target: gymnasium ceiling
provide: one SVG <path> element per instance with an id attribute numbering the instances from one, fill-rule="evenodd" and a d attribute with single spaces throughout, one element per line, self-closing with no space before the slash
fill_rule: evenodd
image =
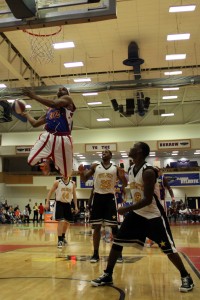
<path id="1" fill-rule="evenodd" d="M 71 94 L 77 108 L 74 118 L 74 130 L 125 127 L 154 126 L 164 126 L 178 124 L 200 124 L 199 110 L 200 106 L 200 41 L 199 37 L 200 27 L 200 3 L 196 0 L 164 0 L 117 0 L 102 0 L 98 3 L 75 5 L 76 3 L 85 1 L 42 0 L 38 2 L 38 17 L 33 20 L 16 20 L 4 0 L 0 0 L 0 83 L 4 83 L 8 87 L 0 89 L 0 96 L 2 101 L 18 98 L 22 99 L 21 88 L 25 86 L 32 86 L 38 94 L 48 97 L 54 97 L 59 86 L 65 86 L 70 88 Z M 50 63 L 45 63 L 30 59 L 31 51 L 29 35 L 21 29 L 26 29 L 35 33 L 46 34 L 53 33 L 59 30 L 61 24 L 61 32 L 54 36 L 54 42 L 62 42 L 73 41 L 76 47 L 68 49 L 54 50 L 54 61 Z M 29 124 L 21 122 L 13 116 L 11 122 L 1 122 L 0 127 L 0 132 L 21 132 L 34 130 Z M 138 68 L 122 64 L 128 57 L 128 48 L 131 42 L 135 42 L 138 46 L 138 57 L 145 61 L 140 66 L 140 74 L 138 74 Z M 145 94 L 150 100 L 150 105 L 143 117 L 137 111 L 137 92 Z M 185 5 L 196 4 L 196 10 L 191 12 L 169 13 L 169 6 Z M 35 101 L 24 98 L 31 107 L 32 114 L 37 117 L 44 113 L 44 107 Z M 190 40 L 167 41 L 167 34 L 190 33 Z M 130 116 L 126 116 L 126 100 L 130 98 L 135 98 L 135 113 Z M 186 59 L 169 61 L 164 58 L 170 54 L 186 54 Z M 73 68 L 65 68 L 63 63 L 81 61 L 85 66 Z M 124 114 L 114 110 L 112 104 L 113 98 L 125 110 Z M 74 79 L 85 77 L 91 78 L 91 83 L 74 83 Z M 166 76 L 163 72 L 182 71 L 182 75 Z M 174 113 L 173 117 L 161 117 L 161 112 Z M 87 92 L 98 92 L 98 96 L 82 96 Z M 178 87 L 180 90 L 170 91 L 164 91 L 163 88 Z M 98 122 L 96 118 L 109 118 L 108 122 Z M 87 102 L 98 102 L 103 104 L 90 106 Z M 163 99 L 163 96 L 178 96 L 174 99 Z M 114 12 L 116 4 L 116 17 Z"/>

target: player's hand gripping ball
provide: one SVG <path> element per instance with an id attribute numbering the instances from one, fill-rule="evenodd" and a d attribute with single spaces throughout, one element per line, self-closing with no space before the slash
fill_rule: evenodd
<path id="1" fill-rule="evenodd" d="M 20 114 L 21 114 L 25 111 L 26 107 L 26 103 L 25 101 L 20 99 L 16 99 L 13 103 L 12 105 L 12 109 L 15 113 Z"/>

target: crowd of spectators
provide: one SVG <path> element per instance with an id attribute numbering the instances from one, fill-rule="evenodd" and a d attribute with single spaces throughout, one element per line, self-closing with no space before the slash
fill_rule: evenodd
<path id="1" fill-rule="evenodd" d="M 169 206 L 167 210 L 167 214 L 169 221 L 170 222 L 174 222 L 174 223 L 178 222 L 189 223 L 199 223 L 200 221 L 200 209 L 193 209 L 189 208 L 189 206 L 182 201 L 184 200 L 179 200 L 181 201 L 172 201 L 170 206 Z"/>
<path id="2" fill-rule="evenodd" d="M 30 219 L 31 209 L 29 204 L 26 205 L 22 211 L 20 210 L 19 205 L 16 205 L 16 207 L 11 206 L 13 205 L 8 205 L 7 200 L 6 200 L 2 203 L 1 201 L 0 204 L 0 224 L 6 224 L 25 223 L 29 223 L 30 221 Z M 40 221 L 42 221 L 42 215 L 40 215 Z M 38 212 L 41 213 L 41 211 Z M 41 203 L 40 204 L 41 206 Z"/>

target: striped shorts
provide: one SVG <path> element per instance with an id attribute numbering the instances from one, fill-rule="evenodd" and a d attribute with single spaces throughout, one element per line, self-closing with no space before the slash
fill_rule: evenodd
<path id="1" fill-rule="evenodd" d="M 35 144 L 31 150 L 31 151 L 28 158 L 28 163 L 32 166 L 36 165 L 41 159 L 45 159 L 50 158 L 52 159 L 56 168 L 60 173 L 62 175 L 65 177 L 69 177 L 71 175 L 73 166 L 73 149 L 71 136 L 67 135 L 62 136 L 54 135 L 48 132 L 43 132 L 39 137 Z"/>

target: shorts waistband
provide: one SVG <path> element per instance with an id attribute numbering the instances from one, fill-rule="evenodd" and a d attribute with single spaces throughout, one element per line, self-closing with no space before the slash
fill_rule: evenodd
<path id="1" fill-rule="evenodd" d="M 57 136 L 70 136 L 70 133 L 68 132 L 55 132 L 51 131 L 53 132 L 49 131 L 48 130 L 49 133 L 54 135 Z"/>

